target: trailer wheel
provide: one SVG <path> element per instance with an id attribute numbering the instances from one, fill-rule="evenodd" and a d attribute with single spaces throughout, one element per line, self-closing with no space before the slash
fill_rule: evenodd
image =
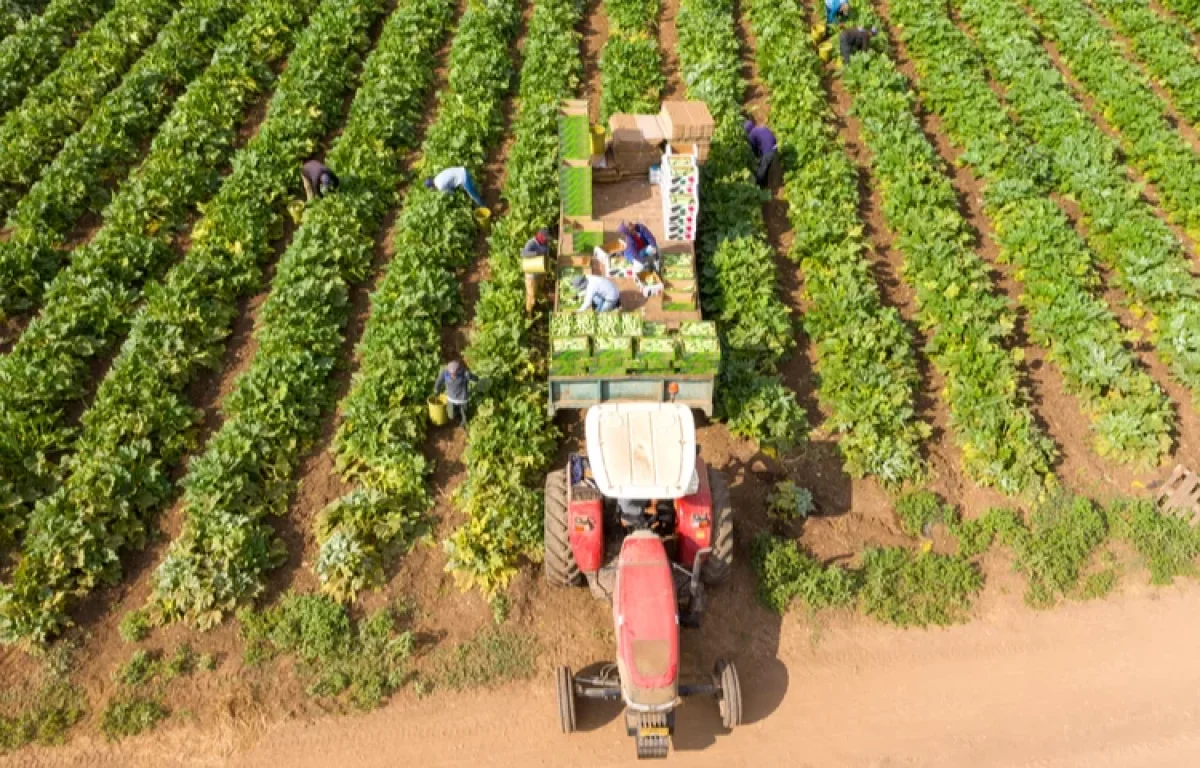
<path id="1" fill-rule="evenodd" d="M 565 468 L 548 473 L 546 478 L 544 505 L 544 569 L 547 580 L 557 586 L 575 586 L 583 581 L 569 541 L 569 509 L 567 499 L 567 473 Z"/>
<path id="2" fill-rule="evenodd" d="M 709 473 L 709 483 L 712 513 L 712 550 L 704 560 L 701 569 L 701 577 L 706 585 L 713 586 L 723 583 L 728 577 L 732 567 L 734 544 L 734 533 L 733 512 L 729 498 L 728 488 L 724 475 L 710 468 Z"/>
<path id="3" fill-rule="evenodd" d="M 561 731 L 565 734 L 573 733 L 576 729 L 575 704 L 573 673 L 569 667 L 563 666 L 556 669 L 556 689 Z"/>
<path id="4" fill-rule="evenodd" d="M 713 672 L 714 682 L 720 689 L 718 701 L 723 726 L 728 730 L 740 725 L 742 721 L 742 699 L 739 679 L 734 664 L 723 659 L 718 659 L 715 664 Z"/>

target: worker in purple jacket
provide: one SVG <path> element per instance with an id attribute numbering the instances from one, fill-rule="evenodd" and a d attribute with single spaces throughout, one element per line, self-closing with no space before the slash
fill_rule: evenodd
<path id="1" fill-rule="evenodd" d="M 624 253 L 626 260 L 632 264 L 635 271 L 641 272 L 647 269 L 656 272 L 660 271 L 658 259 L 658 244 L 652 232 L 642 222 L 636 222 L 631 226 L 622 220 L 618 228 L 618 232 L 624 244 Z"/>
<path id="2" fill-rule="evenodd" d="M 765 189 L 768 185 L 770 170 L 777 153 L 777 141 L 774 133 L 764 126 L 756 126 L 753 120 L 745 120 L 744 125 L 750 147 L 757 161 L 755 180 L 759 187 Z"/>

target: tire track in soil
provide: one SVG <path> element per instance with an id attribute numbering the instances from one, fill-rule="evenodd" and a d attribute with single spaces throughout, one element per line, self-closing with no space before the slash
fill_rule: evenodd
<path id="1" fill-rule="evenodd" d="M 1161 206 L 1161 197 L 1155 184 L 1149 180 L 1129 161 L 1123 148 L 1123 135 L 1106 120 L 1095 100 L 1072 74 L 1063 62 L 1056 44 L 1044 36 L 1040 36 L 1042 46 L 1076 102 L 1080 104 L 1084 112 L 1100 130 L 1116 142 L 1118 148 L 1117 159 L 1130 182 L 1139 185 L 1142 190 L 1141 198 L 1158 218 L 1169 228 L 1194 263 L 1200 264 L 1200 244 L 1191 240 L 1182 229 L 1169 221 L 1167 215 Z M 975 39 L 969 28 L 961 22 L 956 12 L 953 19 L 971 39 Z M 1193 142 L 1193 150 L 1200 151 L 1200 143 Z"/>
<path id="2" fill-rule="evenodd" d="M 1133 490 L 1131 484 L 1136 480 L 1147 483 L 1146 473 L 1136 471 L 1129 466 L 1100 458 L 1092 448 L 1093 438 L 1078 398 L 1068 392 L 1062 372 L 1048 358 L 1047 350 L 1028 339 L 1028 311 L 1018 302 L 1024 288 L 1014 277 L 1015 267 L 1000 261 L 1000 248 L 995 240 L 991 223 L 983 209 L 983 195 L 986 184 L 967 166 L 959 162 L 962 152 L 954 146 L 943 129 L 941 117 L 925 107 L 917 70 L 891 21 L 890 8 L 886 0 L 878 0 L 873 5 L 883 18 L 888 36 L 894 47 L 893 59 L 899 71 L 906 77 L 917 102 L 919 120 L 926 136 L 931 141 L 948 169 L 952 171 L 951 181 L 959 197 L 960 209 L 977 238 L 976 252 L 989 264 L 994 284 L 1008 299 L 1015 309 L 1017 322 L 1012 336 L 1025 354 L 1024 371 L 1038 423 L 1054 441 L 1060 455 L 1054 471 L 1072 490 L 1102 498 Z M 1068 209 L 1059 195 L 1051 195 L 1069 218 L 1079 229 L 1078 208 Z M 1137 326 L 1128 324 L 1131 318 L 1127 312 L 1124 317 L 1116 316 L 1125 331 Z M 1105 286 L 1112 284 L 1101 271 Z M 1160 385 L 1165 384 L 1161 377 L 1154 376 Z M 1154 374 L 1142 361 L 1147 373 Z M 1099 257 L 1092 261 L 1099 268 Z"/>
<path id="3" fill-rule="evenodd" d="M 858 170 L 860 193 L 860 217 L 864 224 L 864 234 L 872 245 L 873 271 L 884 304 L 896 308 L 909 327 L 915 341 L 916 358 L 923 381 L 915 406 L 918 416 L 933 427 L 933 434 L 925 443 L 925 455 L 930 467 L 929 488 L 960 507 L 965 517 L 973 517 L 994 506 L 1008 506 L 1011 501 L 997 490 L 980 487 L 962 470 L 961 453 L 951 434 L 949 408 L 939 395 L 945 386 L 945 378 L 932 363 L 925 352 L 930 336 L 918 323 L 915 292 L 903 278 L 904 256 L 895 245 L 895 235 L 887 225 L 883 210 L 882 196 L 872 177 L 870 152 L 862 141 L 860 121 L 850 111 L 853 100 L 841 81 L 827 65 L 822 78 L 848 155 Z M 878 521 L 901 543 L 911 545 L 912 541 L 899 531 L 889 502 Z M 813 7 L 808 7 L 810 26 L 823 22 L 823 14 Z M 848 551 L 856 552 L 874 539 L 855 539 L 857 547 Z"/>
<path id="4" fill-rule="evenodd" d="M 661 0 L 661 4 L 658 28 L 659 47 L 662 54 L 662 69 L 666 82 L 662 95 L 662 100 L 681 100 L 686 98 L 686 86 L 683 81 L 679 68 L 677 18 L 680 7 L 680 0 Z"/>

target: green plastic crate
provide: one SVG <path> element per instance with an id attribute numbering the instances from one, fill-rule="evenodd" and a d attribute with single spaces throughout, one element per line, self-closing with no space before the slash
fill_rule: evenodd
<path id="1" fill-rule="evenodd" d="M 559 116 L 559 127 L 560 149 L 562 158 L 568 160 L 587 160 L 590 156 L 591 145 L 589 121 L 586 115 Z"/>
<path id="2" fill-rule="evenodd" d="M 592 189 L 592 173 L 590 167 L 562 167 L 560 171 L 560 191 L 564 215 L 578 217 L 591 217 L 593 212 Z"/>

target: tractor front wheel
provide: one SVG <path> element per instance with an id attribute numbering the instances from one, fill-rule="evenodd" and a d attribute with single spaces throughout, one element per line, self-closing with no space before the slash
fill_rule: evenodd
<path id="1" fill-rule="evenodd" d="M 580 584 L 582 579 L 569 539 L 569 510 L 567 494 L 567 470 L 561 469 L 549 473 L 546 477 L 544 507 L 544 569 L 547 580 L 557 586 L 574 586 Z"/>
<path id="2" fill-rule="evenodd" d="M 576 729 L 575 702 L 573 673 L 569 667 L 563 666 L 556 669 L 556 689 L 561 731 L 565 734 L 573 733 Z"/>
<path id="3" fill-rule="evenodd" d="M 740 684 L 736 669 L 733 663 L 719 658 L 714 666 L 713 675 L 715 684 L 719 687 L 720 691 L 718 702 L 723 727 L 729 730 L 742 723 L 742 701 Z"/>
<path id="4" fill-rule="evenodd" d="M 728 487 L 723 474 L 709 469 L 709 481 L 712 515 L 712 549 L 702 563 L 701 576 L 706 585 L 714 586 L 726 581 L 732 568 L 734 543 L 734 533 L 733 512 L 730 501 Z"/>

